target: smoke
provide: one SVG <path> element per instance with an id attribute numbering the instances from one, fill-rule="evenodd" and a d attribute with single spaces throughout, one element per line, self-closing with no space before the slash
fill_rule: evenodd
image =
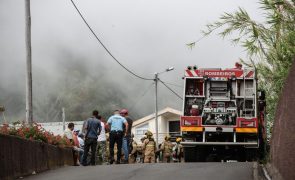
<path id="1" fill-rule="evenodd" d="M 154 88 L 153 81 L 143 81 L 131 75 L 117 64 L 96 41 L 73 8 L 70 1 L 52 0 L 31 0 L 32 28 L 33 78 L 34 108 L 34 116 L 36 121 L 61 121 L 61 108 L 65 107 L 67 120 L 80 120 L 88 117 L 93 109 L 98 109 L 105 117 L 109 116 L 114 109 L 123 108 L 128 108 L 132 116 L 136 119 L 154 112 Z M 184 45 L 202 36 L 199 32 L 209 22 L 216 20 L 222 12 L 235 10 L 238 5 L 250 9 L 255 15 L 257 6 L 256 1 L 228 0 L 224 2 L 208 1 L 202 3 L 190 0 L 184 2 L 176 0 L 155 1 L 129 0 L 124 1 L 106 0 L 97 2 L 87 0 L 83 1 L 75 1 L 96 33 L 116 57 L 126 66 L 139 75 L 150 78 L 154 78 L 154 72 L 160 72 L 171 66 L 175 67 L 174 71 L 161 74 L 160 77 L 163 81 L 177 85 L 170 85 L 178 94 L 182 95 L 182 83 L 183 70 L 186 66 L 196 64 L 200 67 L 231 67 L 238 58 L 245 56 L 241 48 L 232 46 L 218 37 L 209 37 L 198 44 L 195 49 L 191 50 Z M 6 116 L 9 121 L 23 120 L 25 115 L 25 64 L 24 1 L 1 0 L 0 5 L 0 55 L 0 104 L 6 106 Z M 182 101 L 159 83 L 159 109 L 169 106 L 181 110 Z"/>

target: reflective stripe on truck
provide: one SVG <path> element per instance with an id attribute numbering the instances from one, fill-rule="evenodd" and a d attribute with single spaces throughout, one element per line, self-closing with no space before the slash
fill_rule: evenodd
<path id="1" fill-rule="evenodd" d="M 181 130 L 182 132 L 185 131 L 190 132 L 188 131 L 195 132 L 202 132 L 203 131 L 203 127 L 189 127 L 181 126 Z"/>

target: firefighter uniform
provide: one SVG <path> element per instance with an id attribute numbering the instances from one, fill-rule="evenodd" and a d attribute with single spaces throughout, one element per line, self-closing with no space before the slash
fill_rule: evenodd
<path id="1" fill-rule="evenodd" d="M 136 162 L 137 152 L 137 145 L 136 141 L 133 140 L 132 143 L 132 150 L 129 156 L 129 163 L 135 163 Z"/>
<path id="2" fill-rule="evenodd" d="M 161 145 L 161 150 L 163 154 L 163 162 L 170 163 L 172 157 L 172 153 L 173 145 L 170 140 L 170 136 L 166 136 L 165 139 L 165 140 Z"/>
<path id="3" fill-rule="evenodd" d="M 177 138 L 176 141 L 177 144 L 175 145 L 173 149 L 174 149 L 173 152 L 173 156 L 175 161 L 177 162 L 181 162 L 181 159 L 183 155 L 183 147 L 180 143 L 182 139 L 181 138 Z"/>
<path id="4" fill-rule="evenodd" d="M 106 150 L 105 157 L 106 155 L 105 159 L 108 160 L 109 160 L 110 156 L 109 142 L 109 133 L 106 133 L 106 140 L 107 138 L 106 143 Z"/>
<path id="5" fill-rule="evenodd" d="M 145 139 L 143 143 L 144 157 L 144 163 L 155 163 L 155 156 L 156 148 L 156 144 L 152 136 L 152 133 L 149 131 L 146 133 L 147 139 Z"/>
<path id="6" fill-rule="evenodd" d="M 141 144 L 137 144 L 137 158 L 140 160 L 137 162 L 143 163 L 144 161 L 144 152 L 143 145 L 144 141 L 146 138 L 147 137 L 143 137 L 142 139 L 141 137 Z"/>

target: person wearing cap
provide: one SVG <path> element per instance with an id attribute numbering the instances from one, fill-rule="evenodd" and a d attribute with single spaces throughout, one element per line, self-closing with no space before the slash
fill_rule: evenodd
<path id="1" fill-rule="evenodd" d="M 128 124 L 128 128 L 127 130 L 125 126 L 123 126 L 123 131 L 128 133 L 123 137 L 122 147 L 124 154 L 124 164 L 125 162 L 126 164 L 130 161 L 128 160 L 129 156 L 130 146 L 131 132 L 133 121 L 128 115 L 128 111 L 127 109 L 124 109 L 120 110 L 120 115 L 126 119 Z"/>
<path id="2" fill-rule="evenodd" d="M 109 125 L 110 127 L 110 143 L 109 147 L 110 151 L 110 163 L 111 165 L 114 161 L 114 148 L 115 142 L 117 145 L 117 150 L 118 148 L 117 154 L 117 158 L 116 163 L 120 165 L 120 161 L 122 145 L 123 136 L 127 135 L 128 125 L 127 121 L 124 117 L 120 116 L 119 110 L 115 110 L 114 113 L 114 115 L 109 118 L 106 125 Z M 125 125 L 125 131 L 123 131 L 123 125 Z"/>
<path id="3" fill-rule="evenodd" d="M 95 165 L 95 161 L 97 144 L 97 140 L 99 133 L 100 135 L 101 127 L 101 122 L 97 119 L 99 114 L 97 110 L 94 110 L 92 114 L 93 116 L 87 119 L 85 126 L 83 127 L 85 132 L 86 132 L 85 137 L 84 152 L 82 164 L 83 166 L 87 166 L 87 158 L 90 147 L 91 149 L 91 158 L 90 163 L 91 165 Z"/>

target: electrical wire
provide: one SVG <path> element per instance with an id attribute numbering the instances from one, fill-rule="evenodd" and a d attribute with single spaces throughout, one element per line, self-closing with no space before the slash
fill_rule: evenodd
<path id="1" fill-rule="evenodd" d="M 123 68 L 128 72 L 134 76 L 143 80 L 155 80 L 151 78 L 146 78 L 138 75 L 129 69 L 120 62 L 118 61 L 110 51 L 102 42 L 98 37 L 96 34 L 87 22 L 86 20 L 76 5 L 73 0 L 71 0 L 72 3 L 74 7 L 86 25 L 91 32 L 101 45 L 112 58 Z"/>
<path id="2" fill-rule="evenodd" d="M 172 89 L 162 81 L 163 80 L 158 79 L 163 85 L 173 93 L 179 98 L 182 100 L 184 99 L 179 95 Z"/>

